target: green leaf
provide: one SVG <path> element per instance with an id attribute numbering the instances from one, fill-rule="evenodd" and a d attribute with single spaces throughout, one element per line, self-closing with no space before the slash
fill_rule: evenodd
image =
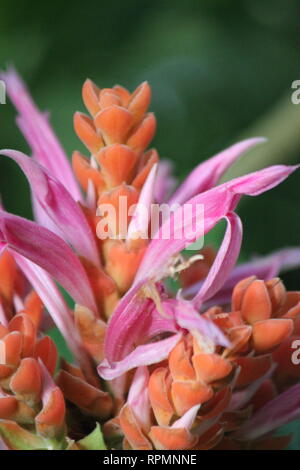
<path id="1" fill-rule="evenodd" d="M 77 444 L 81 449 L 82 450 L 106 450 L 107 448 L 105 443 L 103 437 L 99 423 L 96 423 L 96 428 L 88 435 L 84 438 L 77 442 Z"/>

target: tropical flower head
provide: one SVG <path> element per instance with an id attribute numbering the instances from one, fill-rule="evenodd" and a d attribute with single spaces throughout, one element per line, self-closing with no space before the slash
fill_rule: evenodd
<path id="1" fill-rule="evenodd" d="M 36 107 L 20 77 L 12 69 L 1 74 L 10 97 L 18 111 L 17 123 L 33 151 L 31 158 L 16 150 L 2 150 L 1 154 L 15 161 L 28 179 L 32 194 L 34 222 L 0 210 L 0 336 L 6 355 L 0 367 L 0 434 L 5 448 L 30 448 L 99 449 L 105 446 L 100 430 L 101 424 L 106 445 L 128 449 L 205 449 L 284 448 L 290 439 L 273 435 L 276 428 L 300 416 L 299 371 L 290 361 L 294 343 L 299 339 L 300 296 L 298 292 L 287 292 L 278 275 L 279 271 L 300 265 L 300 248 L 289 248 L 237 266 L 242 240 L 242 223 L 235 211 L 243 195 L 257 196 L 277 186 L 296 170 L 296 166 L 275 165 L 220 184 L 220 180 L 226 170 L 250 148 L 266 140 L 262 138 L 251 138 L 237 143 L 197 166 L 175 190 L 170 162 L 159 160 L 156 149 L 147 150 L 155 132 L 156 119 L 149 111 L 151 88 L 145 81 L 132 93 L 120 86 L 100 89 L 90 79 L 83 84 L 82 97 L 89 116 L 77 111 L 74 116 L 74 130 L 89 152 L 88 157 L 74 151 L 71 165 L 45 114 Z M 181 252 L 214 228 L 222 219 L 227 224 L 222 243 L 217 251 L 206 248 L 188 257 Z M 54 324 L 61 332 L 73 357 L 73 362 L 63 360 L 57 365 L 57 347 L 44 331 Z M 174 208 L 152 228 L 152 209 L 154 203 L 163 203 Z M 171 291 L 165 281 L 170 278 L 179 280 L 177 292 Z M 72 308 L 67 304 L 57 282 L 73 299 Z M 203 208 L 200 222 L 198 206 Z"/>

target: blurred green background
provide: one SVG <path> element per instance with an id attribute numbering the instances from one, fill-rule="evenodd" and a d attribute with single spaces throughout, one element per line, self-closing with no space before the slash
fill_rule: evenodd
<path id="1" fill-rule="evenodd" d="M 161 156 L 174 160 L 176 176 L 181 179 L 198 163 L 242 137 L 266 135 L 270 142 L 250 152 L 229 174 L 234 176 L 275 163 L 294 163 L 300 161 L 300 107 L 291 103 L 291 83 L 300 77 L 300 39 L 299 30 L 300 0 L 179 0 L 165 1 L 147 0 L 81 1 L 63 2 L 56 0 L 49 2 L 0 0 L 0 68 L 12 62 L 24 77 L 39 107 L 50 110 L 53 126 L 70 156 L 73 149 L 83 149 L 73 131 L 72 116 L 75 110 L 83 110 L 81 99 L 81 85 L 86 77 L 92 78 L 101 87 L 109 87 L 118 82 L 132 90 L 146 78 L 153 88 L 153 99 L 151 107 L 158 119 L 158 131 L 154 143 Z M 255 253 L 262 254 L 284 246 L 300 244 L 299 198 L 300 172 L 279 187 L 255 200 L 247 197 L 241 204 L 240 211 L 244 224 L 243 258 Z M 2 196 L 7 209 L 20 215 L 31 216 L 29 192 L 24 178 L 14 164 L 5 159 L 0 159 L 0 182 Z M 0 106 L 0 148 L 14 148 L 28 152 L 27 146 L 14 123 L 15 111 L 8 104 Z M 300 270 L 283 276 L 290 290 L 300 287 Z"/>

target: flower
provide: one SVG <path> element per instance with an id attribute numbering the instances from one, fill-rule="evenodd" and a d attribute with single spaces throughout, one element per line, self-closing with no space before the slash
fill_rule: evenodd
<path id="1" fill-rule="evenodd" d="M 0 209 L 0 270 L 4 279 L 0 288 L 0 333 L 7 350 L 14 360 L 15 349 L 10 344 L 11 338 L 24 338 L 15 360 L 4 365 L 0 404 L 0 432 L 5 446 L 24 448 L 26 439 L 30 448 L 48 447 L 75 449 L 104 448 L 98 421 L 102 422 L 105 439 L 112 447 L 111 438 L 125 436 L 123 448 L 150 449 L 180 449 L 285 447 L 289 438 L 275 438 L 272 431 L 299 415 L 299 372 L 289 361 L 294 339 L 299 335 L 299 293 L 288 293 L 277 276 L 280 270 L 300 265 L 300 248 L 290 248 L 236 267 L 242 241 L 242 223 L 235 211 L 242 195 L 256 196 L 277 186 L 299 167 L 277 165 L 219 184 L 221 176 L 244 152 L 266 139 L 252 138 L 238 143 L 197 166 L 175 191 L 170 164 L 159 159 L 156 149 L 147 149 L 155 133 L 156 119 L 148 110 L 152 92 L 146 81 L 132 93 L 120 86 L 100 89 L 89 79 L 83 84 L 82 97 L 89 114 L 74 114 L 74 130 L 91 154 L 88 158 L 75 150 L 71 166 L 44 113 L 39 111 L 16 72 L 12 69 L 1 74 L 9 94 L 19 113 L 17 122 L 32 150 L 32 158 L 14 150 L 2 150 L 1 154 L 14 160 L 25 174 L 31 186 L 35 223 Z M 228 223 L 218 252 L 205 250 L 186 260 L 181 253 L 188 245 L 207 233 L 223 219 Z M 73 365 L 62 359 L 54 379 L 56 351 L 54 343 L 41 333 L 45 325 L 44 306 L 63 335 L 74 358 Z M 163 201 L 176 209 L 158 225 L 153 240 L 146 237 L 151 228 L 150 211 L 141 211 L 139 207 L 151 208 L 153 203 Z M 175 296 L 167 290 L 164 279 L 178 275 L 183 287 Z M 67 291 L 75 303 L 74 310 L 67 305 L 55 281 Z M 199 204 L 204 208 L 203 224 L 196 224 Z M 29 298 L 23 298 L 22 282 L 33 292 Z M 106 226 L 108 237 L 97 236 L 99 226 Z M 118 220 L 102 211 L 106 206 L 112 207 Z M 54 419 L 50 413 L 56 409 L 51 402 L 57 398 L 59 407 Z M 184 219 L 185 204 L 190 207 L 189 217 Z M 163 237 L 167 226 L 170 230 L 168 239 Z"/>

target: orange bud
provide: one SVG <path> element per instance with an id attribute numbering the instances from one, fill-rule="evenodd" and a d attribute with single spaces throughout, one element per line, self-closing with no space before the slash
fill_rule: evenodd
<path id="1" fill-rule="evenodd" d="M 156 130 L 156 121 L 155 117 L 153 113 L 148 113 L 145 117 L 141 123 L 134 129 L 131 135 L 128 139 L 127 144 L 129 146 L 138 153 L 142 153 L 146 149 L 153 138 Z"/>
<path id="2" fill-rule="evenodd" d="M 292 334 L 293 330 L 293 321 L 289 319 L 269 319 L 271 320 L 260 321 L 256 322 L 253 326 L 253 331 L 252 335 L 253 339 L 253 344 L 256 352 L 263 353 L 268 351 L 279 345 L 285 339 Z"/>
<path id="3" fill-rule="evenodd" d="M 239 326 L 232 328 L 229 332 L 229 339 L 231 343 L 231 346 L 224 351 L 224 357 L 232 356 L 238 352 L 243 351 L 248 346 L 248 342 L 251 337 L 252 332 L 252 328 L 251 327 L 247 325 L 242 325 L 244 326 Z"/>
<path id="4" fill-rule="evenodd" d="M 216 354 L 197 354 L 193 356 L 192 361 L 197 375 L 197 379 L 206 383 L 211 383 L 222 379 L 230 374 L 232 369 L 232 366 L 229 361 Z"/>
<path id="5" fill-rule="evenodd" d="M 94 121 L 96 128 L 101 131 L 106 145 L 117 143 L 125 143 L 130 129 L 132 128 L 133 118 L 130 112 L 126 109 L 117 105 L 113 105 L 109 107 L 102 110 L 95 116 Z"/>
<path id="6" fill-rule="evenodd" d="M 181 340 L 173 349 L 169 355 L 169 364 L 170 370 L 173 380 L 195 380 L 196 376 L 195 372 L 190 360 L 190 356 L 188 355 L 186 346 L 184 340 Z"/>
<path id="7" fill-rule="evenodd" d="M 234 311 L 241 310 L 242 302 L 246 290 L 256 278 L 255 276 L 251 276 L 240 281 L 235 287 L 233 291 L 232 298 L 232 311 Z"/>
<path id="8" fill-rule="evenodd" d="M 54 373 L 57 361 L 58 355 L 55 343 L 49 336 L 45 336 L 36 343 L 35 348 L 34 354 L 35 358 L 40 358 L 51 375 L 55 374 Z"/>
<path id="9" fill-rule="evenodd" d="M 44 307 L 42 300 L 40 298 L 35 291 L 31 291 L 28 295 L 25 300 L 25 309 L 26 313 L 32 321 L 36 329 L 38 329 L 42 318 L 42 314 Z"/>
<path id="10" fill-rule="evenodd" d="M 102 176 L 99 170 L 91 167 L 89 159 L 85 157 L 77 151 L 74 151 L 72 158 L 72 167 L 77 179 L 85 192 L 88 190 L 88 185 L 89 179 L 93 183 L 96 190 L 98 194 L 105 188 L 105 184 Z"/>
<path id="11" fill-rule="evenodd" d="M 157 150 L 151 150 L 142 156 L 140 169 L 137 175 L 133 181 L 132 184 L 137 190 L 140 190 L 144 184 L 154 164 L 158 162 L 158 155 L 156 151 Z"/>
<path id="12" fill-rule="evenodd" d="M 258 321 L 270 319 L 272 312 L 272 306 L 270 298 L 264 281 L 258 280 L 254 280 L 246 289 L 243 297 L 241 310 L 243 318 L 249 323 L 252 324 Z"/>
<path id="13" fill-rule="evenodd" d="M 129 184 L 132 179 L 133 170 L 137 160 L 137 155 L 128 146 L 119 144 L 114 144 L 101 149 L 96 156 L 96 157 L 101 167 L 101 172 L 106 183 L 109 189 L 110 188 L 117 186 L 124 182 Z"/>
<path id="14" fill-rule="evenodd" d="M 1 280 L 0 287 L 0 293 L 7 301 L 11 302 L 14 292 L 15 288 L 15 284 L 16 278 L 18 273 L 16 263 L 12 255 L 6 250 L 1 254 L 0 261 L 0 276 Z"/>
<path id="15" fill-rule="evenodd" d="M 213 389 L 209 386 L 203 383 L 194 381 L 189 382 L 187 381 L 176 381 L 172 383 L 171 390 L 172 399 L 177 413 L 180 417 L 191 408 L 195 405 L 204 403 L 210 399 L 213 395 Z"/>
<path id="16" fill-rule="evenodd" d="M 143 116 L 147 110 L 149 106 L 151 98 L 151 89 L 147 81 L 145 81 L 139 86 L 137 88 L 133 93 L 130 102 L 128 106 L 128 110 L 133 114 L 134 118 L 134 123 L 137 123 Z"/>
<path id="17" fill-rule="evenodd" d="M 21 358 L 22 346 L 22 336 L 20 332 L 16 331 L 10 333 L 1 341 L 4 343 L 5 359 L 6 364 L 12 366 L 17 366 L 19 363 Z"/>
<path id="18" fill-rule="evenodd" d="M 80 139 L 89 150 L 93 154 L 97 152 L 103 145 L 103 140 L 101 136 L 97 131 L 92 120 L 86 115 L 77 111 L 74 115 L 74 128 L 76 133 Z"/>
<path id="19" fill-rule="evenodd" d="M 100 108 L 103 109 L 109 107 L 113 105 L 118 105 L 119 107 L 122 103 L 121 104 L 121 99 L 116 92 L 112 89 L 102 89 L 100 92 L 99 96 L 99 100 Z"/>
<path id="20" fill-rule="evenodd" d="M 32 356 L 36 338 L 36 329 L 31 319 L 25 314 L 20 313 L 12 318 L 9 324 L 9 331 L 13 332 L 14 331 L 19 331 L 22 335 L 22 357 Z"/>
<path id="21" fill-rule="evenodd" d="M 287 293 L 284 285 L 280 278 L 273 278 L 273 279 L 266 281 L 265 284 L 271 301 L 273 314 L 277 312 L 283 305 L 286 299 L 286 297 Z"/>
<path id="22" fill-rule="evenodd" d="M 36 424 L 36 428 L 41 435 L 46 437 L 51 438 L 61 437 L 64 427 L 65 411 L 65 403 L 63 395 L 61 391 L 57 386 L 50 393 L 47 402 L 43 407 L 40 413 L 36 416 L 35 420 Z"/>
<path id="23" fill-rule="evenodd" d="M 99 96 L 100 90 L 91 80 L 87 79 L 84 83 L 82 90 L 82 97 L 85 105 L 91 115 L 94 116 L 100 109 L 99 101 Z"/>
<path id="24" fill-rule="evenodd" d="M 120 97 L 122 106 L 127 107 L 129 102 L 131 98 L 131 95 L 129 91 L 123 87 L 119 85 L 115 85 L 113 88 L 114 92 Z"/>
<path id="25" fill-rule="evenodd" d="M 128 247 L 127 244 L 121 241 L 111 241 L 108 250 L 108 260 L 106 265 L 106 269 L 108 273 L 115 281 L 121 294 L 123 294 L 130 288 L 142 259 L 146 248 L 146 240 L 141 240 L 141 244 L 139 246 L 132 248 Z"/>
<path id="26" fill-rule="evenodd" d="M 64 370 L 61 370 L 58 377 L 57 382 L 66 399 L 73 403 L 89 414 L 102 419 L 107 419 L 110 415 L 112 411 L 112 399 L 109 394 L 95 387 L 79 377 L 76 377 Z"/>
<path id="27" fill-rule="evenodd" d="M 159 425 L 165 426 L 169 425 L 173 416 L 175 412 L 170 399 L 170 381 L 168 378 L 168 372 L 167 368 L 157 368 L 150 376 L 149 380 L 148 387 L 149 396 L 152 408 L 156 419 Z"/>
<path id="28" fill-rule="evenodd" d="M 81 306 L 77 306 L 74 312 L 76 326 L 86 348 L 94 359 L 99 363 L 103 359 L 104 355 L 103 351 L 104 347 L 104 342 L 106 327 L 105 323 L 101 320 L 95 318 L 94 314 L 85 307 Z"/>
<path id="29" fill-rule="evenodd" d="M 36 359 L 30 358 L 26 358 L 21 361 L 21 363 L 16 372 L 11 379 L 10 384 L 11 389 L 17 397 L 23 400 L 30 406 L 32 406 L 40 401 L 41 393 L 42 382 L 41 378 L 40 367 Z"/>
<path id="30" fill-rule="evenodd" d="M 138 450 L 151 450 L 152 446 L 148 439 L 144 435 L 130 406 L 126 404 L 123 407 L 120 412 L 119 417 L 120 424 L 125 435 L 129 443 L 133 449 Z"/>

